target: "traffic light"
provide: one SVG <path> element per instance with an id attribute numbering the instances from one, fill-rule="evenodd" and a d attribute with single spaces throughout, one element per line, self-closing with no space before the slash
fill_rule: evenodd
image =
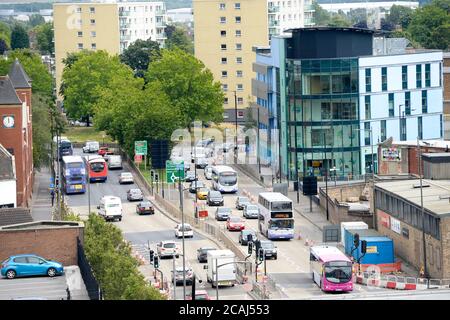
<path id="1" fill-rule="evenodd" d="M 150 263 L 153 261 L 154 257 L 154 252 L 155 251 L 151 250 L 149 252 L 150 259 Z"/>
<path id="2" fill-rule="evenodd" d="M 252 242 L 253 240 L 253 235 L 252 234 L 248 234 L 247 236 L 247 240 L 248 242 Z"/>
<path id="3" fill-rule="evenodd" d="M 354 236 L 354 244 L 355 248 L 358 248 L 360 242 L 359 238 L 359 234 L 357 233 L 355 233 Z"/>
<path id="4" fill-rule="evenodd" d="M 253 251 L 253 242 L 249 241 L 248 244 L 248 254 L 251 255 Z"/>
<path id="5" fill-rule="evenodd" d="M 155 173 L 155 178 L 154 179 L 155 181 L 159 181 L 159 177 L 158 173 Z"/>
<path id="6" fill-rule="evenodd" d="M 156 254 L 156 256 L 154 256 L 153 261 L 154 268 L 157 269 L 159 268 L 159 258 Z"/>
<path id="7" fill-rule="evenodd" d="M 366 240 L 362 240 L 361 243 L 361 253 L 364 254 L 366 253 L 367 249 L 367 242 Z"/>
<path id="8" fill-rule="evenodd" d="M 258 252 L 258 257 L 259 261 L 264 261 L 264 249 L 260 248 Z"/>

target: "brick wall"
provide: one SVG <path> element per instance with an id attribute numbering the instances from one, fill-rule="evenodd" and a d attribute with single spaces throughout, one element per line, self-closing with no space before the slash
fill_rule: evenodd
<path id="1" fill-rule="evenodd" d="M 20 230 L 16 229 L 10 230 L 0 230 L 0 260 L 2 261 L 11 255 L 22 254 L 35 254 L 45 258 L 61 262 L 64 266 L 73 265 L 77 265 L 77 237 L 83 238 L 84 227 L 64 227 L 62 228 L 51 228 L 45 229 L 41 228 Z"/>

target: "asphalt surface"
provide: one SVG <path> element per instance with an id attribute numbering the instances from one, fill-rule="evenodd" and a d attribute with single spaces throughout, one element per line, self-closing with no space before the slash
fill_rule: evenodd
<path id="1" fill-rule="evenodd" d="M 66 290 L 67 286 L 66 279 L 66 275 L 51 277 L 31 277 L 17 278 L 10 280 L 4 278 L 0 279 L 0 300 L 14 300 L 18 299 L 37 300 L 58 300 L 67 299 L 67 294 Z"/>

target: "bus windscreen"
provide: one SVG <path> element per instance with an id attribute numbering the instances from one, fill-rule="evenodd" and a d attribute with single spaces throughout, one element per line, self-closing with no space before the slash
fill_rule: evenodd
<path id="1" fill-rule="evenodd" d="M 292 208 L 292 203 L 290 202 L 272 202 L 272 210 L 291 210 Z"/>
<path id="2" fill-rule="evenodd" d="M 292 219 L 288 219 L 284 220 L 271 220 L 270 223 L 270 229 L 292 229 L 294 226 L 294 220 Z"/>
<path id="3" fill-rule="evenodd" d="M 220 184 L 226 186 L 232 186 L 236 184 L 237 180 L 237 174 L 232 172 L 226 172 L 220 174 L 219 181 Z"/>
<path id="4" fill-rule="evenodd" d="M 329 282 L 334 283 L 346 283 L 352 280 L 352 267 L 345 262 L 346 266 L 335 266 L 336 262 L 335 262 L 331 264 L 333 265 L 326 265 L 324 269 L 324 273 L 325 277 Z"/>

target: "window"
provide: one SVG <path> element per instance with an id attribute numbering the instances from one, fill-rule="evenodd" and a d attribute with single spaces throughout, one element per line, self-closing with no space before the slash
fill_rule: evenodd
<path id="1" fill-rule="evenodd" d="M 243 91 L 243 84 L 237 84 L 237 88 L 236 86 L 237 90 L 238 91 Z"/>
<path id="2" fill-rule="evenodd" d="M 236 30 L 235 33 L 236 37 L 241 37 L 241 30 Z"/>
<path id="3" fill-rule="evenodd" d="M 227 71 L 222 71 L 221 74 L 222 78 L 227 78 Z"/>
<path id="4" fill-rule="evenodd" d="M 228 92 L 228 85 L 226 84 L 222 84 L 222 90 L 226 92 L 227 90 Z"/>
<path id="5" fill-rule="evenodd" d="M 235 23 L 241 23 L 241 17 L 240 16 L 236 16 L 235 19 Z"/>
<path id="6" fill-rule="evenodd" d="M 221 60 L 221 64 L 227 64 L 227 58 L 226 57 L 222 57 Z"/>
<path id="7" fill-rule="evenodd" d="M 83 36 L 83 32 L 82 31 L 78 31 L 77 33 L 78 37 L 82 37 Z"/>
<path id="8" fill-rule="evenodd" d="M 426 87 L 430 87 L 430 64 L 425 64 L 425 85 Z"/>
<path id="9" fill-rule="evenodd" d="M 83 44 L 82 43 L 78 43 L 78 49 L 83 49 Z"/>
<path id="10" fill-rule="evenodd" d="M 385 141 L 387 137 L 386 132 L 386 120 L 381 120 L 381 127 L 380 134 L 381 138 L 380 136 L 381 141 Z"/>
<path id="11" fill-rule="evenodd" d="M 220 11 L 221 10 L 225 10 L 226 8 L 226 7 L 225 3 L 220 3 L 219 6 Z"/>
<path id="12" fill-rule="evenodd" d="M 371 109 L 370 96 L 365 96 L 365 114 L 366 120 L 372 119 L 371 118 Z"/>
<path id="13" fill-rule="evenodd" d="M 427 91 L 425 90 L 423 90 L 422 93 L 421 106 L 422 104 L 422 113 L 427 113 Z"/>
<path id="14" fill-rule="evenodd" d="M 82 25 L 82 19 L 77 19 L 77 23 L 78 25 Z"/>
<path id="15" fill-rule="evenodd" d="M 90 23 L 91 25 L 95 25 L 96 21 L 95 23 L 95 19 L 90 19 Z"/>
<path id="16" fill-rule="evenodd" d="M 228 104 L 228 98 L 226 98 L 228 97 L 224 98 L 224 104 Z"/>
<path id="17" fill-rule="evenodd" d="M 407 115 L 411 115 L 411 111 L 410 96 L 410 92 L 405 92 L 405 114 Z"/>
<path id="18" fill-rule="evenodd" d="M 322 102 L 321 105 L 321 116 L 322 120 L 331 120 L 331 104 L 328 102 Z"/>
<path id="19" fill-rule="evenodd" d="M 221 30 L 220 33 L 222 37 L 226 37 L 226 31 L 225 30 Z"/>
<path id="20" fill-rule="evenodd" d="M 226 17 L 220 17 L 220 23 L 224 24 L 225 22 L 226 24 Z"/>
<path id="21" fill-rule="evenodd" d="M 237 70 L 236 72 L 236 76 L 239 78 L 240 78 L 244 75 L 243 74 L 242 70 Z"/>
<path id="22" fill-rule="evenodd" d="M 227 45 L 225 44 L 221 44 L 221 50 L 223 51 L 227 50 Z"/>
<path id="23" fill-rule="evenodd" d="M 237 118 L 244 118 L 244 111 L 238 111 L 237 114 Z"/>
<path id="24" fill-rule="evenodd" d="M 370 145 L 371 141 L 370 140 L 370 122 L 365 122 L 364 125 L 364 138 L 365 144 L 366 146 Z"/>
<path id="25" fill-rule="evenodd" d="M 394 95 L 393 93 L 389 93 L 388 97 L 389 101 L 388 99 L 389 103 L 388 101 L 389 107 L 389 117 L 394 117 Z"/>
<path id="26" fill-rule="evenodd" d="M 224 119 L 228 119 L 229 117 L 228 113 L 224 113 L 223 116 Z"/>
<path id="27" fill-rule="evenodd" d="M 387 67 L 382 67 L 382 91 L 387 91 Z"/>
<path id="28" fill-rule="evenodd" d="M 418 135 L 419 139 L 423 139 L 423 130 L 422 121 L 422 117 L 418 117 Z"/>
<path id="29" fill-rule="evenodd" d="M 14 262 L 17 263 L 22 263 L 20 264 L 24 263 L 27 263 L 27 258 L 25 257 L 18 257 L 14 259 Z"/>
<path id="30" fill-rule="evenodd" d="M 243 103 L 243 98 L 242 97 L 238 97 L 237 99 L 237 103 L 238 105 L 242 105 Z"/>
<path id="31" fill-rule="evenodd" d="M 95 13 L 95 7 L 90 7 L 90 13 L 93 14 Z"/>
<path id="32" fill-rule="evenodd" d="M 236 60 L 237 65 L 238 64 L 242 64 L 242 57 L 237 57 Z"/>
<path id="33" fill-rule="evenodd" d="M 91 37 L 96 37 L 96 31 L 91 31 Z"/>
<path id="34" fill-rule="evenodd" d="M 406 141 L 406 118 L 401 118 L 400 121 L 400 140 L 402 141 Z"/>
<path id="35" fill-rule="evenodd" d="M 94 50 L 96 50 L 96 43 L 92 43 L 91 45 L 91 49 Z"/>
<path id="36" fill-rule="evenodd" d="M 77 13 L 81 13 L 82 11 L 81 7 L 77 7 L 76 10 Z"/>
<path id="37" fill-rule="evenodd" d="M 242 44 L 238 43 L 236 45 L 236 50 L 240 50 L 238 51 L 242 50 Z"/>
<path id="38" fill-rule="evenodd" d="M 234 6 L 236 10 L 240 10 L 241 8 L 241 4 L 239 3 L 235 3 L 235 6 Z"/>
<path id="39" fill-rule="evenodd" d="M 365 78 L 366 92 L 371 92 L 371 69 L 365 69 Z"/>
<path id="40" fill-rule="evenodd" d="M 402 89 L 407 89 L 407 77 L 408 79 L 407 70 L 407 66 L 402 66 Z"/>
<path id="41" fill-rule="evenodd" d="M 40 259 L 36 257 L 27 257 L 28 263 L 31 264 L 38 264 L 40 263 Z"/>
<path id="42" fill-rule="evenodd" d="M 421 88 L 422 86 L 422 65 L 416 65 L 416 86 L 417 88 Z"/>

